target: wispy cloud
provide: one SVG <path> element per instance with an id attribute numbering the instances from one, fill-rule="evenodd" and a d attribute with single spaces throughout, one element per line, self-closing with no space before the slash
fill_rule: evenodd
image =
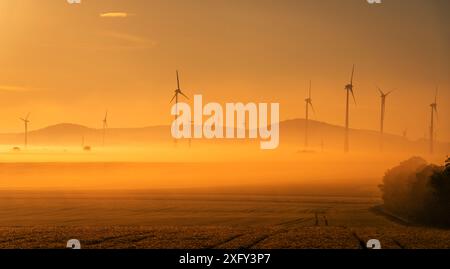
<path id="1" fill-rule="evenodd" d="M 102 18 L 126 18 L 132 16 L 134 16 L 134 14 L 125 12 L 109 12 L 107 13 L 101 13 L 99 16 Z"/>
<path id="2" fill-rule="evenodd" d="M 43 90 L 43 89 L 38 88 L 26 87 L 21 86 L 7 85 L 0 85 L 0 91 L 11 92 L 27 92 Z"/>

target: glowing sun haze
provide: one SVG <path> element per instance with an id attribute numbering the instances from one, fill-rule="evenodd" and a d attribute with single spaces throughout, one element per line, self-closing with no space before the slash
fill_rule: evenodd
<path id="1" fill-rule="evenodd" d="M 175 69 L 180 70 L 181 87 L 187 95 L 202 94 L 205 101 L 238 102 L 280 102 L 280 120 L 304 117 L 304 103 L 310 78 L 312 82 L 312 97 L 316 112 L 314 119 L 338 125 L 344 125 L 345 84 L 349 82 L 352 63 L 356 64 L 355 79 L 355 94 L 358 105 L 351 107 L 351 127 L 377 130 L 379 123 L 380 100 L 376 85 L 386 90 L 397 90 L 387 98 L 385 132 L 399 134 L 406 128 L 410 137 L 418 138 L 428 134 L 429 104 L 433 101 L 435 88 L 439 86 L 438 100 L 439 120 L 436 134 L 439 140 L 450 141 L 450 123 L 444 117 L 450 114 L 450 33 L 449 2 L 425 0 L 385 1 L 380 5 L 370 5 L 364 0 L 339 1 L 335 0 L 286 0 L 282 1 L 254 0 L 230 1 L 170 0 L 84 1 L 80 4 L 69 4 L 63 0 L 22 1 L 2 0 L 0 6 L 0 132 L 19 132 L 24 128 L 18 118 L 31 112 L 30 130 L 62 122 L 70 122 L 100 128 L 104 111 L 109 110 L 109 127 L 128 127 L 170 124 L 172 120 L 169 102 L 176 87 Z"/>

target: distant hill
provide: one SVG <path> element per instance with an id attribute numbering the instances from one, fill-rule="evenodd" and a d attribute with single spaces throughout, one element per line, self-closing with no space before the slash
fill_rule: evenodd
<path id="1" fill-rule="evenodd" d="M 67 123 L 53 125 L 40 129 L 30 131 L 28 135 L 30 144 L 39 145 L 81 145 L 84 138 L 84 144 L 95 145 L 100 145 L 102 142 L 103 129 L 90 128 L 82 125 Z M 171 140 L 170 135 L 170 130 L 169 126 L 152 126 L 154 127 L 132 128 L 108 128 L 106 135 L 106 142 L 111 145 L 130 144 L 136 144 L 159 143 Z M 23 143 L 24 133 L 14 133 L 12 134 L 0 134 L 0 144 L 19 144 Z"/>
<path id="2" fill-rule="evenodd" d="M 309 121 L 308 134 L 309 132 L 308 146 L 321 151 L 322 147 L 326 150 L 343 150 L 344 146 L 345 127 L 312 120 Z M 390 134 L 384 134 L 383 139 L 383 151 L 388 152 L 399 152 L 424 153 L 428 153 L 429 141 L 424 139 L 413 141 L 402 136 Z M 350 129 L 349 136 L 350 144 L 350 149 L 354 151 L 380 151 L 380 134 L 378 131 L 359 129 Z M 305 126 L 306 120 L 302 119 L 285 120 L 280 123 L 280 138 L 281 144 L 304 146 L 305 130 Z M 436 153 L 440 152 L 446 154 L 449 152 L 450 144 L 448 143 L 437 142 L 435 147 Z"/>
<path id="3" fill-rule="evenodd" d="M 30 134 L 38 134 L 51 135 L 49 134 L 56 135 L 77 134 L 82 134 L 82 133 L 94 130 L 85 126 L 76 124 L 68 123 L 61 123 L 59 124 L 53 125 L 40 129 L 33 131 L 30 132 Z"/>
<path id="4" fill-rule="evenodd" d="M 75 124 L 67 123 L 62 123 L 29 132 L 29 143 L 35 145 L 81 145 L 83 136 L 85 144 L 95 146 L 101 145 L 102 141 L 102 130 Z M 150 144 L 173 143 L 173 139 L 170 134 L 170 126 L 149 126 L 151 127 L 133 128 L 108 128 L 106 136 L 106 142 L 109 146 L 120 145 L 137 145 Z M 344 133 L 344 127 L 311 120 L 309 123 L 309 148 L 319 151 L 323 149 L 327 151 L 334 150 L 340 151 L 343 149 Z M 280 147 L 292 147 L 300 150 L 304 148 L 305 119 L 294 119 L 280 122 Z M 385 134 L 383 147 L 385 151 L 418 153 L 427 152 L 428 145 L 428 141 L 424 140 L 411 141 L 399 135 Z M 369 151 L 374 150 L 379 151 L 380 147 L 380 136 L 377 131 L 357 129 L 350 129 L 350 149 L 356 151 Z M 0 134 L 0 144 L 16 145 L 20 146 L 23 142 L 24 137 L 23 133 L 15 133 L 11 134 Z M 450 151 L 450 143 L 436 143 L 436 151 L 446 154 Z M 237 143 L 237 141 L 225 139 L 219 140 L 210 140 L 202 139 L 202 143 Z M 238 141 L 238 144 L 245 142 L 246 140 Z"/>

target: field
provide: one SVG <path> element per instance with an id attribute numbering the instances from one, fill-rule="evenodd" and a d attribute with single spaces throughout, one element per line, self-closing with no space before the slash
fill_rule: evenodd
<path id="1" fill-rule="evenodd" d="M 378 196 L 339 195 L 335 196 L 291 194 L 293 186 L 290 193 L 285 193 L 280 189 L 274 193 L 272 188 L 250 192 L 246 194 L 232 189 L 161 191 L 120 191 L 74 192 L 52 191 L 41 192 L 35 191 L 2 191 L 0 198 L 0 248 L 64 248 L 67 240 L 73 238 L 79 239 L 83 248 L 351 248 L 364 248 L 367 240 L 375 238 L 380 240 L 383 248 L 450 248 L 450 230 L 444 230 L 414 226 L 385 215 L 372 208 L 380 203 Z"/>
<path id="2" fill-rule="evenodd" d="M 450 248 L 450 231 L 416 226 L 376 209 L 382 203 L 378 186 L 385 167 L 390 167 L 394 160 L 380 161 L 369 160 L 355 156 L 316 160 L 316 155 L 300 156 L 302 161 L 287 163 L 278 162 L 246 163 L 85 163 L 0 163 L 0 248 L 65 248 L 67 240 L 74 238 L 80 240 L 82 248 L 364 248 L 368 239 L 380 239 L 383 248 Z M 370 179 L 363 176 L 371 173 Z M 349 166 L 353 169 L 342 169 Z"/>

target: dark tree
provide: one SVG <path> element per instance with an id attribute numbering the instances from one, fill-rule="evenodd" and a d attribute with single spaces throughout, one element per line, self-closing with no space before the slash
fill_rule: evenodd
<path id="1" fill-rule="evenodd" d="M 385 208 L 390 211 L 401 216 L 414 221 L 432 225 L 441 225 L 450 226 L 450 159 L 447 159 L 445 166 L 438 166 L 431 164 L 427 164 L 426 161 L 419 157 L 413 157 L 401 163 L 397 166 L 387 171 L 383 179 L 383 183 L 380 187 Z"/>

